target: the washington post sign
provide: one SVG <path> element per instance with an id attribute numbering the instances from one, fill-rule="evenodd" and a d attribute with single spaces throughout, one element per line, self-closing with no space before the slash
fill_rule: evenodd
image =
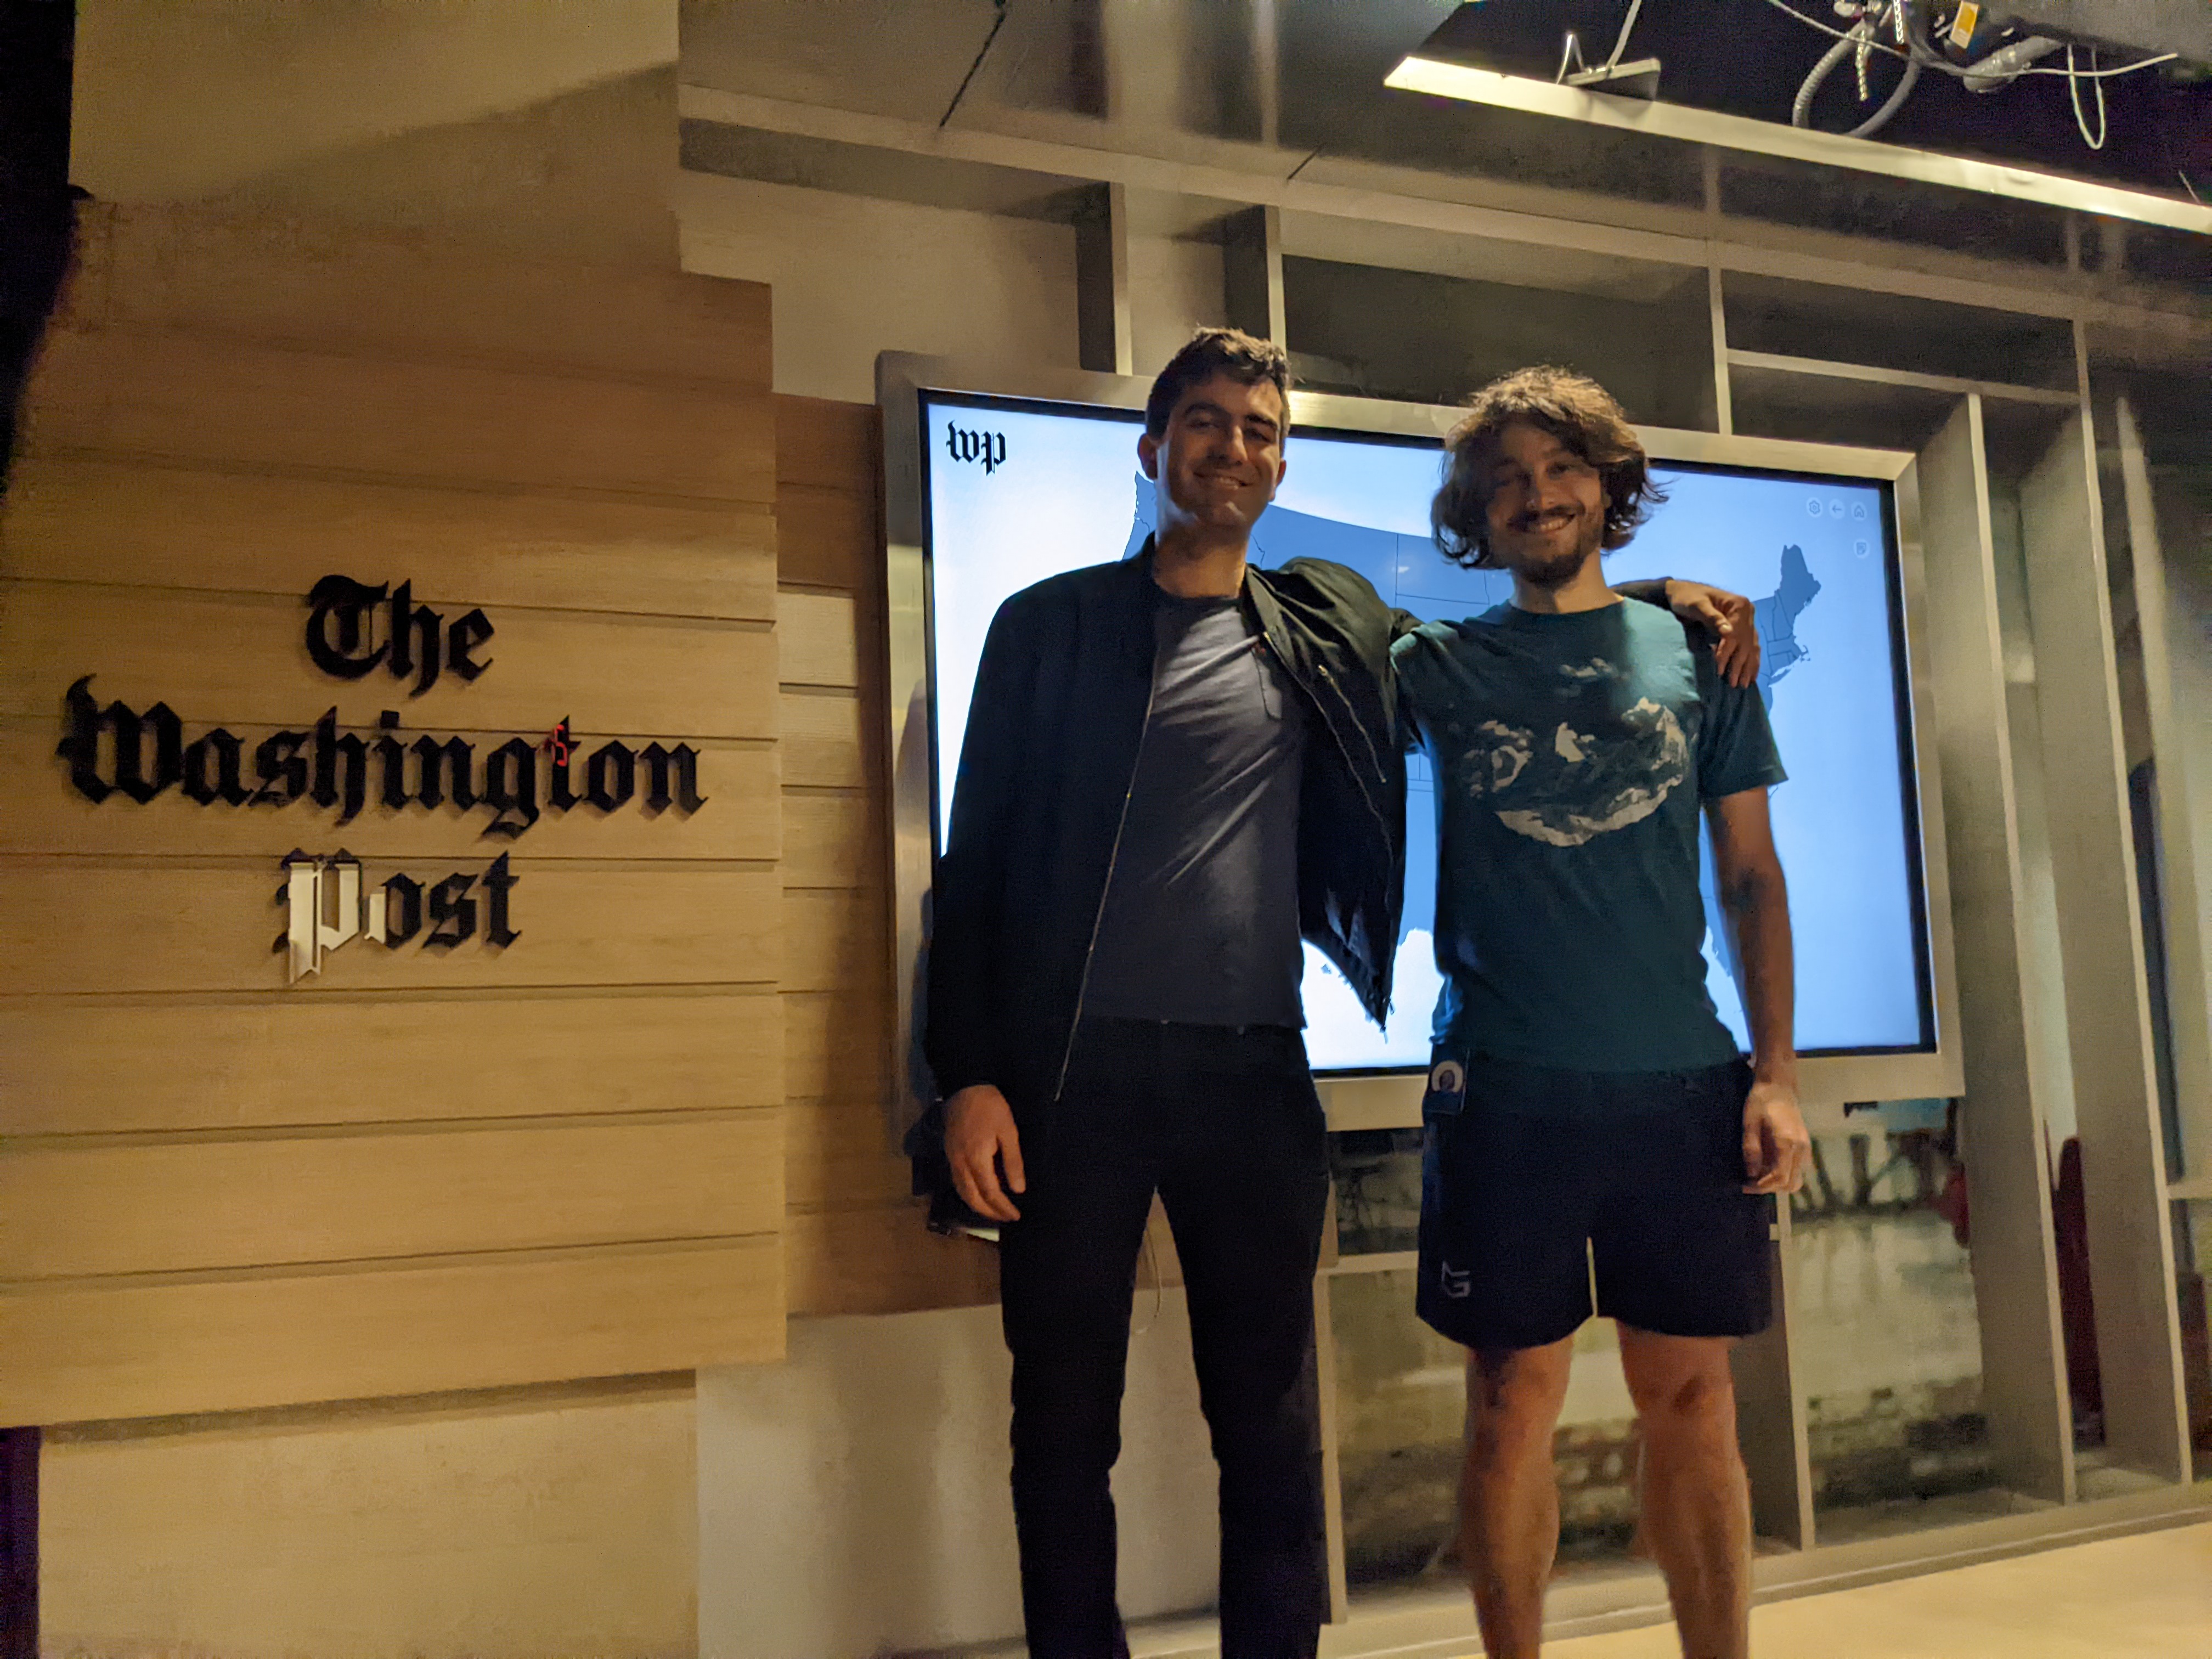
<path id="1" fill-rule="evenodd" d="M 221 726 L 194 733 L 165 702 L 138 711 L 117 700 L 100 704 L 88 674 L 67 688 L 58 753 L 73 788 L 94 803 L 148 804 L 172 788 L 204 809 L 254 811 L 305 804 L 344 826 L 373 803 L 390 811 L 482 813 L 482 834 L 504 847 L 525 835 L 546 811 L 693 813 L 702 807 L 698 753 L 689 744 L 605 743 L 580 756 L 565 715 L 535 734 L 518 735 L 483 752 L 463 738 L 409 734 L 398 710 L 381 709 L 373 738 L 343 729 L 334 705 L 306 728 L 274 732 L 252 747 Z M 290 982 L 319 971 L 324 956 L 357 939 L 387 950 L 450 948 L 475 938 L 501 950 L 521 938 L 514 876 L 504 850 L 480 876 L 459 872 L 432 881 L 398 872 L 372 884 L 358 860 L 343 848 L 325 855 L 295 850 L 284 857 L 276 900 L 289 917 L 272 949 L 286 957 Z M 470 684 L 495 665 L 488 650 L 496 629 L 481 608 L 453 618 L 414 602 L 410 583 L 368 585 L 335 574 L 319 580 L 307 597 L 306 651 L 320 672 L 349 683 L 382 676 L 418 697 L 446 675 Z"/>

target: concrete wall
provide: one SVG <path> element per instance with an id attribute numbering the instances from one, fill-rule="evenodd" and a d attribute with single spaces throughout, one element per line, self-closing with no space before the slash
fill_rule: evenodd
<path id="1" fill-rule="evenodd" d="M 957 356 L 997 363 L 1077 367 L 1076 234 L 1065 225 L 837 194 L 795 186 L 694 173 L 684 176 L 678 191 L 684 269 L 707 275 L 768 283 L 776 294 L 775 386 L 780 392 L 872 404 L 875 359 L 884 349 Z"/>
<path id="2" fill-rule="evenodd" d="M 689 1375 L 635 1382 L 158 1422 L 50 1437 L 42 1463 L 43 1650 L 81 1659 L 252 1659 L 586 1654 L 672 1659 L 692 1652 L 695 1623 L 692 1398 Z"/>
<path id="3" fill-rule="evenodd" d="M 995 1306 L 897 1316 L 793 1322 L 786 1364 L 702 1371 L 698 1381 L 700 1654 L 702 1659 L 843 1659 L 1018 1637 L 1020 1620 L 1013 1529 L 1008 1500 L 1007 1362 Z M 1194 1608 L 1210 1601 L 1215 1581 L 1214 1478 L 1192 1370 L 1186 1304 L 1180 1290 L 1138 1293 L 1123 1419 L 1124 1450 L 1114 1480 L 1121 1518 L 1121 1607 L 1131 1620 Z"/>

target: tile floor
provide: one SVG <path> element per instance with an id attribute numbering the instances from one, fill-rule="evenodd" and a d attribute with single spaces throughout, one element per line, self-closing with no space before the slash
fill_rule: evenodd
<path id="1" fill-rule="evenodd" d="M 2212 1659 L 2212 1522 L 2063 1548 L 1923 1577 L 1765 1605 L 1753 1614 L 1753 1650 L 1759 1659 Z M 1660 1627 L 1547 1643 L 1546 1659 L 1678 1659 L 1672 1628 Z"/>

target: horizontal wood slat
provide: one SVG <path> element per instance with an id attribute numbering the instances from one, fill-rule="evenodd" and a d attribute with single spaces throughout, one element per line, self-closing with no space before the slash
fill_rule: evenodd
<path id="1" fill-rule="evenodd" d="M 847 1208 L 903 1204 L 911 1196 L 911 1165 L 891 1142 L 880 1097 L 855 1096 L 822 1100 L 790 1100 L 785 1109 L 786 1194 L 793 1209 Z"/>
<path id="2" fill-rule="evenodd" d="M 781 654 L 780 678 L 784 684 L 854 688 L 859 683 L 859 647 L 854 600 L 842 594 L 820 594 L 786 591 L 779 594 L 777 633 Z"/>
<path id="3" fill-rule="evenodd" d="M 783 756 L 783 781 L 789 786 L 861 787 L 870 781 L 864 744 L 863 705 L 850 690 L 784 691 L 780 702 L 781 744 Z"/>
<path id="4" fill-rule="evenodd" d="M 361 857 L 392 860 L 478 860 L 504 853 L 532 858 L 775 860 L 781 847 L 778 757 L 774 747 L 702 738 L 693 744 L 701 808 L 648 813 L 638 799 L 607 814 L 585 802 L 562 811 L 550 805 L 550 756 L 538 750 L 532 764 L 538 819 L 514 837 L 491 832 L 492 806 L 389 809 L 380 803 L 385 770 L 372 752 L 363 784 L 369 805 L 349 823 L 307 798 L 283 805 L 199 805 L 176 786 L 142 805 L 118 793 L 94 804 L 72 785 L 67 763 L 54 753 L 60 723 L 0 717 L 0 854 L 236 855 L 278 859 L 293 848 L 347 848 Z M 830 848 L 814 859 L 858 858 L 850 838 L 865 831 L 831 811 L 809 815 L 809 833 Z M 479 787 L 487 759 L 515 733 L 439 731 L 440 742 L 456 736 L 472 744 Z M 249 789 L 255 748 L 275 727 L 243 726 L 228 729 L 241 740 Z M 631 733 L 622 739 L 635 756 L 656 738 Z M 571 767 L 572 787 L 585 787 L 585 757 L 580 755 Z M 419 760 L 410 755 L 403 775 L 410 783 L 419 775 Z M 648 776 L 641 763 L 634 769 L 641 796 Z M 373 740 L 381 734 L 372 726 L 349 731 Z M 410 731 L 397 734 L 409 744 L 422 734 Z"/>
<path id="5" fill-rule="evenodd" d="M 27 457 L 18 462 L 0 524 L 0 570 L 9 576 L 275 593 L 298 602 L 323 575 L 337 573 L 369 584 L 410 582 L 416 601 L 447 611 L 505 606 L 773 620 L 779 530 L 769 508 L 749 501 L 701 507 L 628 501 L 442 489 Z"/>
<path id="6" fill-rule="evenodd" d="M 790 1099 L 883 1098 L 890 1085 L 889 1044 L 882 1039 L 890 1020 L 888 972 L 878 978 L 838 989 L 813 993 L 786 990 L 781 1000 L 783 1014 L 785 1072 Z"/>
<path id="7" fill-rule="evenodd" d="M 411 733 L 493 728 L 541 736 L 566 715 L 577 733 L 650 732 L 660 738 L 773 738 L 779 720 L 774 637 L 754 623 L 593 616 L 508 606 L 489 614 L 495 632 L 474 653 L 483 671 L 474 682 L 447 671 L 421 696 L 381 667 L 350 682 L 320 672 L 308 655 L 304 635 L 310 613 L 301 599 L 35 582 L 0 584 L 0 714 L 58 719 L 67 687 L 86 674 L 100 706 L 118 699 L 139 713 L 163 700 L 194 734 L 211 725 L 273 724 L 301 730 L 333 706 L 342 722 L 373 726 L 383 709 L 397 711 Z"/>
<path id="8" fill-rule="evenodd" d="M 623 995 L 591 993 L 500 996 L 294 996 L 280 992 L 246 1002 L 29 1001 L 0 1006 L 0 1135 L 153 1132 L 771 1106 L 784 1095 L 781 1056 L 787 1017 L 782 999 L 766 988 L 728 993 Z"/>
<path id="9" fill-rule="evenodd" d="M 870 567 L 880 564 L 883 556 L 873 495 L 860 496 L 842 491 L 780 483 L 775 504 L 780 574 L 784 582 L 855 590 L 880 585 L 880 578 Z"/>
<path id="10" fill-rule="evenodd" d="M 821 794 L 787 792 L 782 799 L 783 845 L 782 880 L 787 888 L 881 888 L 888 878 L 883 827 L 877 802 L 862 793 Z"/>
<path id="11" fill-rule="evenodd" d="M 289 989 L 305 996 L 324 990 L 765 982 L 777 978 L 778 881 L 773 872 L 676 865 L 646 870 L 515 860 L 510 919 L 520 937 L 503 951 L 483 943 L 486 918 L 480 901 L 476 938 L 447 951 L 412 943 L 393 949 L 360 938 L 325 957 L 323 968 Z M 38 992 L 185 992 L 285 989 L 285 960 L 270 947 L 284 925 L 277 868 L 178 860 L 138 865 L 94 861 L 10 860 L 0 868 L 0 995 Z M 824 939 L 822 949 L 861 950 L 860 924 L 848 921 Z M 427 890 L 449 871 L 435 862 L 404 871 Z M 382 884 L 394 868 L 370 862 L 364 883 Z M 481 862 L 457 866 L 480 874 Z"/>
<path id="12" fill-rule="evenodd" d="M 873 499 L 881 453 L 879 416 L 873 405 L 779 393 L 774 400 L 777 434 L 776 476 L 780 483 L 837 490 L 864 499 Z"/>
<path id="13" fill-rule="evenodd" d="M 328 1273 L 259 1274 L 174 1283 L 70 1284 L 0 1291 L 0 1422 L 47 1424 L 497 1386 L 550 1379 L 640 1373 L 781 1358 L 784 1335 L 782 1249 L 765 1236 L 708 1246 L 527 1255 Z"/>
<path id="14" fill-rule="evenodd" d="M 186 334 L 103 331 L 49 334 L 28 390 L 27 442 L 40 453 L 82 452 L 312 470 L 460 484 L 597 489 L 773 504 L 775 422 L 769 401 L 750 390 L 629 382 L 514 369 L 340 356 Z"/>
<path id="15" fill-rule="evenodd" d="M 765 392 L 771 358 L 769 292 L 767 286 L 687 275 L 494 258 L 432 238 L 304 226 L 295 221 L 213 216 L 199 209 L 115 207 L 98 289 L 79 301 L 75 322 L 164 325 L 401 356 L 434 355 L 537 362 L 629 376 L 719 381 Z"/>
<path id="16" fill-rule="evenodd" d="M 884 982 L 887 974 L 887 923 L 885 895 L 879 890 L 787 890 L 783 895 L 784 956 L 781 984 L 785 991 L 835 991 L 871 987 Z"/>
<path id="17" fill-rule="evenodd" d="M 927 1231 L 922 1206 L 910 1202 L 896 1207 L 789 1213 L 785 1228 L 788 1310 L 793 1316 L 879 1314 L 985 1304 L 997 1297 L 998 1262 L 994 1248 L 973 1239 L 942 1237 Z"/>
<path id="18" fill-rule="evenodd" d="M 338 1261 L 776 1232 L 784 1205 L 781 1112 L 772 1109 L 678 1121 L 396 1131 L 145 1146 L 40 1146 L 0 1151 L 0 1280 Z"/>

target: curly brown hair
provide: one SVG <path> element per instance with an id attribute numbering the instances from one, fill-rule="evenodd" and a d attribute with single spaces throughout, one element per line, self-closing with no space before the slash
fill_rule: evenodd
<path id="1" fill-rule="evenodd" d="M 1431 503 L 1433 539 L 1447 558 L 1474 569 L 1500 568 L 1489 545 L 1487 514 L 1500 435 L 1516 420 L 1540 428 L 1599 471 L 1606 496 L 1602 547 L 1609 552 L 1626 544 L 1665 494 L 1650 473 L 1648 457 L 1618 402 L 1595 381 L 1566 369 L 1543 366 L 1522 368 L 1495 380 L 1478 392 L 1446 441 L 1449 468 Z"/>

